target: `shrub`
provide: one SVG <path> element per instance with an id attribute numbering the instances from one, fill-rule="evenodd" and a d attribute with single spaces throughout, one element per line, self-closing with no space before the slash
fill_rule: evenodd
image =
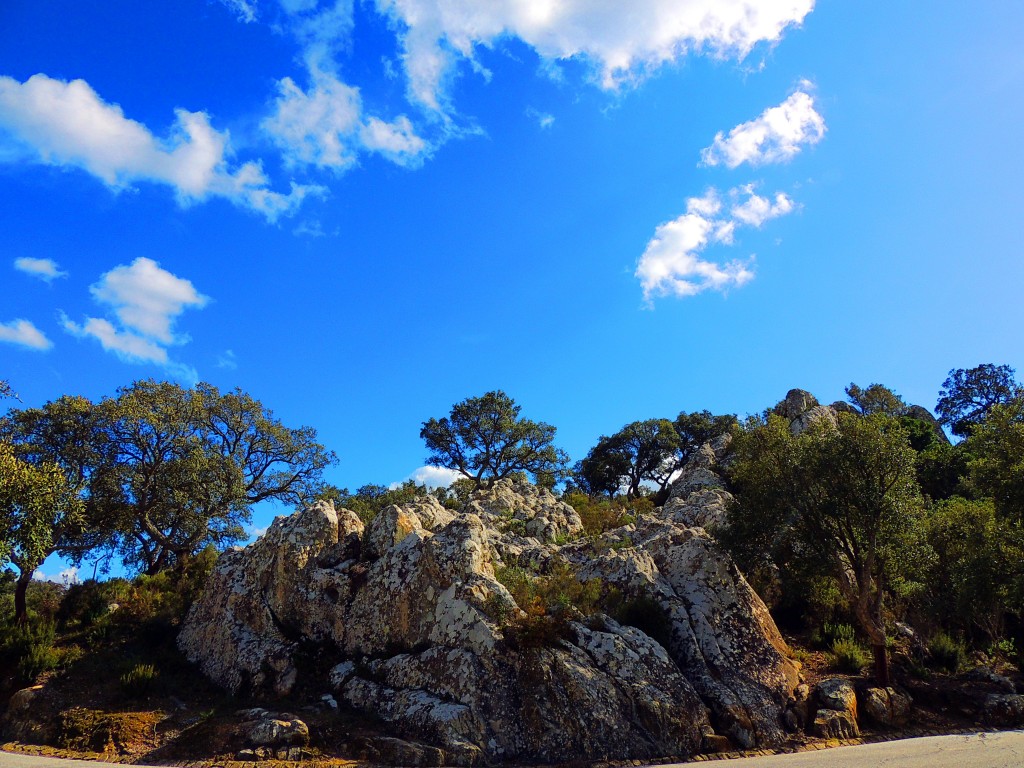
<path id="1" fill-rule="evenodd" d="M 855 639 L 837 639 L 832 643 L 830 655 L 832 666 L 839 671 L 850 674 L 857 674 L 871 661 L 864 648 Z"/>
<path id="2" fill-rule="evenodd" d="M 120 681 L 122 687 L 127 694 L 135 698 L 142 698 L 151 692 L 159 678 L 159 672 L 153 664 L 136 664 L 133 668 L 121 676 Z"/>
<path id="3" fill-rule="evenodd" d="M 963 642 L 955 639 L 945 632 L 939 632 L 930 639 L 928 648 L 930 661 L 932 666 L 950 673 L 956 673 L 964 664 L 967 653 L 966 648 Z"/>
<path id="4" fill-rule="evenodd" d="M 672 622 L 667 612 L 660 603 L 648 596 L 643 596 L 626 600 L 612 610 L 613 617 L 621 624 L 635 627 L 662 645 L 667 648 L 670 644 L 672 628 Z"/>
<path id="5" fill-rule="evenodd" d="M 523 613 L 508 623 L 508 637 L 521 646 L 534 647 L 551 644 L 566 636 L 569 621 L 589 616 L 597 611 L 602 590 L 600 580 L 580 581 L 571 566 L 565 563 L 558 563 L 551 566 L 546 574 L 538 574 L 519 567 L 505 567 L 496 569 L 496 579 L 505 586 Z"/>
<path id="6" fill-rule="evenodd" d="M 568 503 L 579 513 L 586 534 L 590 536 L 598 536 L 606 532 L 633 523 L 638 515 L 649 513 L 655 508 L 650 498 L 644 497 L 633 499 L 620 499 L 594 498 L 582 493 L 567 493 L 562 500 Z"/>
<path id="7" fill-rule="evenodd" d="M 35 621 L 9 628 L 3 645 L 2 654 L 16 671 L 21 681 L 31 683 L 42 673 L 58 667 L 62 655 L 54 647 L 55 631 L 53 623 L 42 621 Z"/>

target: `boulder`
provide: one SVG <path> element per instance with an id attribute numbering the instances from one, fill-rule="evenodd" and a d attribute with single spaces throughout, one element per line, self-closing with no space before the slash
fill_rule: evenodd
<path id="1" fill-rule="evenodd" d="M 238 733 L 249 747 L 265 747 L 275 750 L 288 747 L 309 745 L 309 728 L 303 721 L 290 714 L 275 713 L 260 709 L 253 709 L 246 713 L 250 718 L 241 724 Z"/>
<path id="2" fill-rule="evenodd" d="M 774 409 L 775 413 L 787 419 L 791 422 L 802 414 L 814 407 L 819 405 L 817 399 L 810 393 L 801 389 L 791 389 L 787 394 L 783 401 L 777 404 Z"/>
<path id="3" fill-rule="evenodd" d="M 1014 694 L 990 694 L 983 701 L 979 714 L 981 720 L 987 725 L 997 727 L 1018 727 L 1024 725 L 1024 695 Z"/>
<path id="4" fill-rule="evenodd" d="M 763 603 L 710 535 L 697 525 L 711 518 L 700 509 L 724 508 L 730 498 L 723 488 L 704 483 L 691 487 L 675 506 L 594 540 L 581 539 L 582 522 L 575 510 L 546 491 L 516 480 L 503 480 L 475 493 L 457 514 L 428 499 L 387 508 L 366 529 L 354 514 L 323 502 L 274 522 L 265 537 L 221 557 L 201 597 L 192 607 L 179 636 L 179 647 L 211 678 L 231 691 L 278 697 L 294 689 L 299 677 L 298 652 L 315 646 L 329 671 L 303 681 L 386 724 L 388 741 L 367 741 L 366 754 L 409 764 L 473 764 L 497 760 L 538 761 L 649 759 L 723 747 L 725 737 L 743 748 L 775 743 L 784 738 L 783 718 L 799 672 Z M 528 615 L 498 578 L 498 569 L 522 567 L 527 574 L 566 573 L 582 581 L 599 577 L 603 597 L 636 627 L 598 613 L 586 616 L 572 610 L 547 618 L 540 634 L 525 631 Z M 695 459 L 710 466 L 721 445 Z M 273 750 L 304 745 L 254 747 Z"/>
<path id="5" fill-rule="evenodd" d="M 835 677 L 823 679 L 818 682 L 815 692 L 816 701 L 821 708 L 839 711 L 848 713 L 856 723 L 858 715 L 857 699 L 855 689 L 852 683 L 844 678 Z"/>
<path id="6" fill-rule="evenodd" d="M 43 690 L 43 685 L 37 685 L 16 691 L 9 700 L 3 718 L 0 722 L 0 732 L 4 737 L 15 741 L 32 742 L 37 742 L 44 731 L 48 730 L 47 725 L 38 721 L 33 715 L 34 709 L 38 706 L 37 701 Z"/>
<path id="7" fill-rule="evenodd" d="M 822 708 L 817 711 L 811 730 L 812 735 L 822 738 L 833 739 L 847 739 L 859 737 L 860 732 L 855 719 L 847 712 Z"/>
<path id="8" fill-rule="evenodd" d="M 909 717 L 912 701 L 910 696 L 891 687 L 872 687 L 864 690 L 860 698 L 860 709 L 868 719 L 878 725 L 889 727 L 905 725 Z"/>
<path id="9" fill-rule="evenodd" d="M 836 428 L 838 425 L 838 419 L 836 411 L 829 406 L 822 406 L 818 405 L 811 408 L 795 417 L 790 424 L 790 432 L 795 436 L 800 434 L 810 428 L 813 424 L 824 423 Z"/>

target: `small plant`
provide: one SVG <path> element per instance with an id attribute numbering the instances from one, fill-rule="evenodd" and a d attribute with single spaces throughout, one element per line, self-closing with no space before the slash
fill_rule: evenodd
<path id="1" fill-rule="evenodd" d="M 850 674 L 858 674 L 870 661 L 868 654 L 862 646 L 854 639 L 837 639 L 832 644 L 830 655 L 833 667 L 838 671 Z"/>
<path id="2" fill-rule="evenodd" d="M 154 687 L 159 677 L 159 672 L 153 664 L 138 664 L 119 678 L 121 685 L 127 694 L 135 698 L 141 698 L 149 694 Z"/>
<path id="3" fill-rule="evenodd" d="M 967 654 L 966 648 L 963 642 L 955 639 L 945 632 L 938 632 L 931 640 L 928 647 L 931 666 L 950 673 L 955 674 L 964 664 Z"/>
<path id="4" fill-rule="evenodd" d="M 1001 659 L 1012 660 L 1017 656 L 1017 650 L 1015 646 L 1015 642 L 1013 638 L 1005 638 L 992 643 L 987 652 L 988 656 Z"/>

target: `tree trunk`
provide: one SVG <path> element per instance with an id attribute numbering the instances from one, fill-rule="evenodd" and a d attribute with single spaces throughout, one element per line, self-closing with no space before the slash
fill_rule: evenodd
<path id="1" fill-rule="evenodd" d="M 878 684 L 883 687 L 889 686 L 891 682 L 887 650 L 886 646 L 884 645 L 872 645 L 872 650 L 874 658 L 874 676 Z"/>
<path id="2" fill-rule="evenodd" d="M 16 623 L 23 624 L 27 622 L 27 589 L 32 579 L 33 569 L 24 569 L 20 573 L 16 583 L 14 596 L 15 616 Z"/>

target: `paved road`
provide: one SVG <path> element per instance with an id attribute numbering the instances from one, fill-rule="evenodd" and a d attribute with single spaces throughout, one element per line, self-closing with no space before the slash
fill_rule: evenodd
<path id="1" fill-rule="evenodd" d="M 782 755 L 733 759 L 721 762 L 687 763 L 660 768 L 693 768 L 700 766 L 730 768 L 1024 768 L 1024 730 L 1006 732 L 927 737 Z M 80 761 L 0 752 L 0 768 L 84 768 L 97 764 Z M 122 765 L 117 768 L 133 768 Z"/>
<path id="2" fill-rule="evenodd" d="M 734 759 L 721 762 L 687 763 L 662 768 L 694 768 L 698 765 L 727 768 L 996 768 L 1024 768 L 1024 731 L 1007 731 L 1001 732 L 915 738 L 879 743 L 789 754 Z"/>

